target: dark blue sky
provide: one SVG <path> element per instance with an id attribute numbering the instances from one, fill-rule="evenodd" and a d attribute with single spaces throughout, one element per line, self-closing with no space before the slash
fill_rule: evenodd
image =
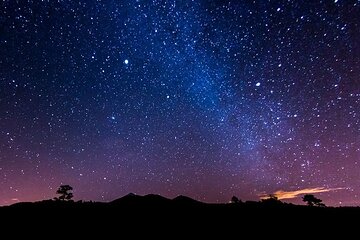
<path id="1" fill-rule="evenodd" d="M 360 119 L 360 2 L 340 0 L 330 1 L 176 1 L 121 1 L 72 1 L 68 0 L 48 1 L 16 1 L 4 0 L 0 5 L 0 204 L 51 198 L 61 183 L 73 185 L 76 199 L 111 200 L 127 193 L 156 193 L 171 197 L 182 194 L 207 202 L 228 201 L 233 194 L 244 200 L 257 199 L 259 195 L 279 190 L 292 191 L 306 189 L 323 188 L 326 192 L 319 194 L 326 204 L 359 204 L 360 184 Z"/>

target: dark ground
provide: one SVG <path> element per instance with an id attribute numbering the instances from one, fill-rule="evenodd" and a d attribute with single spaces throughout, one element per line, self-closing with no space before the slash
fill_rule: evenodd
<path id="1" fill-rule="evenodd" d="M 162 236 L 172 239 L 178 236 L 188 237 L 192 239 L 195 235 L 204 237 L 208 236 L 212 239 L 223 239 L 228 235 L 237 239 L 256 239 L 265 237 L 271 239 L 297 239 L 306 233 L 312 236 L 339 236 L 343 239 L 353 239 L 358 239 L 357 233 L 360 226 L 360 208 L 350 207 L 335 208 L 329 207 L 311 207 L 288 204 L 277 201 L 236 203 L 226 204 L 210 204 L 202 203 L 186 197 L 181 196 L 171 200 L 157 195 L 138 196 L 134 195 L 128 195 L 109 203 L 91 202 L 66 202 L 49 200 L 33 203 L 20 203 L 0 208 L 2 232 L 10 230 L 14 236 L 36 236 L 40 234 L 54 238 L 58 236 L 71 239 L 80 237 L 82 240 L 86 236 L 91 238 L 110 239 L 131 238 L 155 236 Z"/>

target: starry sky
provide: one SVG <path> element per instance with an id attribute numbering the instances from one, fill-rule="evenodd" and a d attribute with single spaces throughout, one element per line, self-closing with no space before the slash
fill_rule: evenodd
<path id="1" fill-rule="evenodd" d="M 109 201 L 131 192 L 141 194 L 154 193 L 172 197 L 183 194 L 205 202 L 227 202 L 234 194 L 243 200 L 258 200 L 260 195 L 284 191 L 299 193 L 314 192 L 328 205 L 360 205 L 360 1 L 334 0 L 311 1 L 269 0 L 258 1 L 214 0 L 30 0 L 24 1 L 2 0 L 0 7 L 0 205 L 53 198 L 60 183 L 74 186 L 75 199 Z"/>

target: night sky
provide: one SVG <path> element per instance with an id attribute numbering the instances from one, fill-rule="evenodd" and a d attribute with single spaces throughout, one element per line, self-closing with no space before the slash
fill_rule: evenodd
<path id="1" fill-rule="evenodd" d="M 313 192 L 328 205 L 360 205 L 360 1 L 333 0 L 313 1 L 272 1 L 154 0 L 150 1 L 140 0 L 29 0 L 25 1 L 3 0 L 0 4 L 0 205 L 53 198 L 60 183 L 74 186 L 74 199 L 109 201 L 131 192 L 139 194 L 156 193 L 170 198 L 182 194 L 207 202 L 227 202 L 234 194 L 243 200 L 258 200 L 261 195 L 282 191 Z"/>

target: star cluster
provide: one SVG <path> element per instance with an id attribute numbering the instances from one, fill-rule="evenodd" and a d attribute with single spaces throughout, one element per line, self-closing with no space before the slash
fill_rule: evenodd
<path id="1" fill-rule="evenodd" d="M 281 1 L 143 0 L 93 0 L 21 1 L 3 0 L 0 6 L 0 205 L 9 204 L 18 201 L 31 201 L 53 197 L 57 187 L 63 183 L 73 185 L 76 199 L 104 200 L 108 201 L 130 192 L 142 194 L 155 193 L 170 197 L 182 194 L 207 202 L 225 202 L 234 194 L 243 199 L 258 199 L 259 195 L 283 189 L 291 191 L 317 187 L 342 190 L 322 193 L 323 202 L 332 205 L 358 205 L 360 201 L 360 47 L 360 2 L 343 0 L 327 1 Z"/>

